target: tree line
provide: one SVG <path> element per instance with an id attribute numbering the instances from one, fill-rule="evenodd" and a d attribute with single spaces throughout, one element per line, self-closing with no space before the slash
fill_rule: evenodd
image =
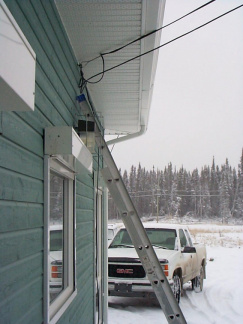
<path id="1" fill-rule="evenodd" d="M 188 215 L 199 219 L 207 217 L 218 218 L 223 221 L 227 221 L 231 218 L 243 218 L 243 150 L 237 170 L 229 165 L 228 158 L 222 166 L 215 165 L 214 157 L 211 166 L 204 166 L 200 172 L 197 168 L 190 172 L 182 167 L 178 170 L 170 163 L 162 170 L 147 170 L 139 163 L 138 168 L 132 165 L 130 171 L 125 170 L 122 176 L 125 185 L 131 197 L 140 217 L 152 215 L 181 217 Z M 112 199 L 109 199 L 109 218 L 117 218 L 117 209 Z"/>

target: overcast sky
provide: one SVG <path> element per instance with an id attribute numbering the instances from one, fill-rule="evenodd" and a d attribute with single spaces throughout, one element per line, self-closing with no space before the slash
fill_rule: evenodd
<path id="1" fill-rule="evenodd" d="M 243 7 L 237 10 L 191 34 L 160 49 L 149 122 L 146 134 L 136 139 L 117 144 L 113 147 L 112 154 L 118 167 L 130 171 L 131 165 L 138 166 L 139 162 L 148 170 L 154 167 L 162 170 L 171 162 L 178 169 L 183 165 L 189 172 L 198 167 L 199 171 L 205 165 L 211 165 L 214 155 L 216 164 L 221 166 L 228 157 L 230 165 L 237 168 L 240 158 L 243 145 Z M 243 3 L 243 0 L 217 0 L 206 7 L 162 31 L 161 44 L 190 30 Z M 182 16 L 190 11 L 207 2 L 199 0 L 167 0 L 164 18 L 164 25 Z"/>

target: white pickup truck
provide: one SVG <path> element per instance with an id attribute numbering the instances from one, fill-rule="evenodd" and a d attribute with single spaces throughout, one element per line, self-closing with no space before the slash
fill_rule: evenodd
<path id="1" fill-rule="evenodd" d="M 160 224 L 144 223 L 145 229 L 171 287 L 176 298 L 179 304 L 183 284 L 189 281 L 192 283 L 192 287 L 196 292 L 200 292 L 203 288 L 203 281 L 206 277 L 206 249 L 204 245 L 192 244 L 192 240 L 187 226 Z M 118 232 L 111 243 L 108 250 L 108 286 L 109 296 L 121 296 L 125 297 L 129 296 L 140 297 L 154 297 L 153 290 L 138 256 L 126 229 L 123 227 Z"/>

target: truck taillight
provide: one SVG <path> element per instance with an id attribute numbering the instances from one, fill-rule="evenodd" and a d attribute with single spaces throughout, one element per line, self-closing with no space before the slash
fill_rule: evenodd
<path id="1" fill-rule="evenodd" d="M 166 264 L 162 266 L 164 267 L 163 268 L 165 276 L 169 276 L 169 266 L 170 265 Z"/>
<path id="2" fill-rule="evenodd" d="M 52 265 L 51 268 L 51 277 L 54 278 L 62 278 L 62 266 L 60 266 Z"/>
<path id="3" fill-rule="evenodd" d="M 167 276 L 169 276 L 169 261 L 166 259 L 161 259 L 159 260 L 164 272 L 165 276 L 169 277 Z"/>

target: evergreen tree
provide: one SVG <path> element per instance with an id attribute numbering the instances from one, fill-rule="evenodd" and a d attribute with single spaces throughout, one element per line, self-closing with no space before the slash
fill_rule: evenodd
<path id="1" fill-rule="evenodd" d="M 163 171 L 154 168 L 149 171 L 141 167 L 140 162 L 137 169 L 132 165 L 129 175 L 125 169 L 123 176 L 124 183 L 130 193 L 138 212 L 140 216 L 151 215 L 168 215 L 182 217 L 187 214 L 191 214 L 198 218 L 205 217 L 220 217 L 224 222 L 230 217 L 243 218 L 243 149 L 238 169 L 238 173 L 230 167 L 228 160 L 220 168 L 215 165 L 214 157 L 211 168 L 205 165 L 199 175 L 198 169 L 194 169 L 192 173 L 188 172 L 182 167 L 177 171 L 172 166 L 171 161 Z M 109 201 L 109 217 L 116 218 L 117 211 L 111 198 Z"/>
<path id="2" fill-rule="evenodd" d="M 163 171 L 161 171 L 159 179 L 159 188 L 160 194 L 159 203 L 159 207 L 160 215 L 165 215 L 166 213 L 166 194 L 165 183 L 165 179 Z"/>
<path id="3" fill-rule="evenodd" d="M 235 215 L 236 201 L 236 200 L 238 193 L 238 182 L 239 184 L 237 177 L 237 173 L 234 167 L 233 172 L 233 183 L 231 199 L 231 206 L 232 204 L 231 211 L 232 217 L 236 216 Z"/>
<path id="4" fill-rule="evenodd" d="M 182 167 L 179 171 L 177 177 L 177 196 L 181 198 L 180 199 L 179 204 L 180 202 L 178 213 L 179 211 L 179 216 L 183 216 L 187 213 L 190 202 L 189 204 L 188 194 L 189 196 L 188 187 L 188 175 L 185 169 Z"/>
<path id="5" fill-rule="evenodd" d="M 137 210 L 141 218 L 142 214 L 143 216 L 144 210 L 143 211 L 144 204 L 144 186 L 145 188 L 144 184 L 144 180 L 143 175 L 144 177 L 143 171 L 141 167 L 141 166 L 140 162 L 137 171 L 136 182 L 135 187 L 136 185 L 136 204 Z"/>
<path id="6" fill-rule="evenodd" d="M 211 215 L 211 210 L 212 212 L 210 197 L 209 187 L 210 173 L 209 168 L 205 166 L 202 170 L 201 173 L 201 177 L 200 181 L 201 187 L 201 199 L 200 197 L 202 214 L 203 217 L 207 217 Z"/>
<path id="7" fill-rule="evenodd" d="M 219 186 L 218 177 L 216 171 L 214 158 L 213 156 L 213 161 L 211 169 L 210 186 L 210 196 L 212 212 L 212 216 L 215 216 L 219 214 Z"/>
<path id="8" fill-rule="evenodd" d="M 151 203 L 152 199 L 151 180 L 151 172 L 147 171 L 146 172 L 144 168 L 144 173 L 145 181 L 144 179 L 145 187 L 145 194 L 144 201 L 145 199 L 144 208 L 144 215 L 150 215 L 151 213 Z"/>
<path id="9" fill-rule="evenodd" d="M 174 177 L 172 168 L 172 164 L 171 161 L 168 165 L 168 168 L 165 168 L 164 176 L 165 180 L 165 190 L 167 195 L 166 204 L 166 213 L 170 215 L 172 215 L 173 208 L 172 207 L 174 204 L 175 198 L 176 200 L 175 193 L 176 188 L 175 183 L 173 186 L 174 181 Z"/>
<path id="10" fill-rule="evenodd" d="M 155 193 L 156 187 L 155 189 L 156 183 L 156 173 L 154 169 L 154 165 L 153 168 L 153 169 L 154 170 L 150 171 L 150 176 L 151 192 L 152 193 L 150 205 L 151 207 L 151 214 L 152 216 L 156 214 L 157 207 L 156 202 L 156 195 L 155 197 L 156 191 Z"/>
<path id="11" fill-rule="evenodd" d="M 192 211 L 195 217 L 200 217 L 201 213 L 201 204 L 200 199 L 201 191 L 200 184 L 200 180 L 199 176 L 198 169 L 196 169 L 192 172 L 191 185 L 191 201 L 193 209 Z"/>
<path id="12" fill-rule="evenodd" d="M 129 179 L 129 190 L 131 194 L 136 192 L 136 167 L 135 167 L 132 165 L 131 167 Z"/>
<path id="13" fill-rule="evenodd" d="M 243 216 L 243 148 L 239 166 L 238 167 L 238 180 L 236 192 L 235 197 L 236 195 L 235 212 L 235 216 L 238 218 L 242 218 Z"/>
<path id="14" fill-rule="evenodd" d="M 130 184 L 128 174 L 126 170 L 125 170 L 123 174 L 123 181 L 125 186 L 129 192 L 131 191 L 130 186 Z"/>
<path id="15" fill-rule="evenodd" d="M 230 170 L 227 158 L 226 161 L 225 165 L 222 166 L 221 176 L 220 187 L 220 212 L 222 220 L 222 222 L 228 221 L 231 215 L 230 206 L 230 193 L 231 189 L 230 176 Z"/>

